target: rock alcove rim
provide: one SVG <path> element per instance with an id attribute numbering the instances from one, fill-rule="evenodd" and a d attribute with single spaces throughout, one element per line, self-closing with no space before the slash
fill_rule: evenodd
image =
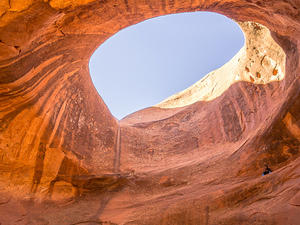
<path id="1" fill-rule="evenodd" d="M 89 67 L 91 76 L 94 84 L 99 94 L 114 115 L 119 119 L 123 118 L 141 109 L 150 107 L 177 93 L 190 87 L 210 72 L 221 67 L 226 63 L 231 60 L 244 45 L 245 41 L 243 32 L 237 23 L 225 16 L 217 13 L 209 12 L 192 12 L 188 13 L 180 13 L 156 17 L 128 27 L 118 32 L 111 37 L 98 47 L 90 59 Z M 113 66 L 115 63 L 118 67 Z M 222 33 L 222 36 L 217 34 Z"/>

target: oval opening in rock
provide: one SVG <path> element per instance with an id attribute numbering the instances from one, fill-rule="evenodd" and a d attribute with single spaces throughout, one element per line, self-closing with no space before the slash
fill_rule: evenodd
<path id="1" fill-rule="evenodd" d="M 186 13 L 157 17 L 126 28 L 115 34 L 100 46 L 93 54 L 90 61 L 90 71 L 93 82 L 98 92 L 114 116 L 119 119 L 140 109 L 155 105 L 170 96 L 189 87 L 211 71 L 217 69 L 227 62 L 241 49 L 244 44 L 244 36 L 238 24 L 226 17 L 220 14 L 205 12 L 196 12 L 194 13 Z"/>

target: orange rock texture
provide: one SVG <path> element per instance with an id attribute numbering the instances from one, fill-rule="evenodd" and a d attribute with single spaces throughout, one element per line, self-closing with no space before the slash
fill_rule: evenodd
<path id="1" fill-rule="evenodd" d="M 0 225 L 32 224 L 43 225 L 65 224 L 172 225 L 300 225 L 300 83 L 299 78 L 300 2 L 296 0 L 189 0 L 2 0 L 0 4 Z M 221 68 L 212 72 L 191 87 L 167 99 L 158 105 L 136 112 L 119 121 L 114 118 L 95 89 L 90 78 L 88 65 L 90 57 L 96 48 L 108 38 L 123 28 L 153 17 L 174 13 L 208 11 L 220 13 L 238 21 L 245 34 L 246 44 L 235 57 Z M 270 175 L 260 176 L 266 163 L 274 170 Z"/>

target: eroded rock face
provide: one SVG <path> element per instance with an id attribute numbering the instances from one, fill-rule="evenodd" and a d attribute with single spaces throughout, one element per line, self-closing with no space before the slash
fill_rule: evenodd
<path id="1" fill-rule="evenodd" d="M 151 1 L 108 1 L 13 0 L 0 2 L 0 193 L 0 224 L 206 224 L 275 224 L 298 224 L 300 220 L 299 205 L 300 95 L 299 66 L 299 1 L 228 1 Z M 94 50 L 110 36 L 125 27 L 155 16 L 173 13 L 198 11 L 199 10 L 219 12 L 238 21 L 246 36 L 246 44 L 232 60 L 191 87 L 156 106 L 135 113 L 118 122 L 111 114 L 93 86 L 88 72 L 88 61 Z M 275 172 L 267 176 L 261 177 L 264 163 L 268 164 Z"/>

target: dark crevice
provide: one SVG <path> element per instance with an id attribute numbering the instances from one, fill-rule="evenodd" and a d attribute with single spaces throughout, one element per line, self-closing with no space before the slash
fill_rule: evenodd
<path id="1" fill-rule="evenodd" d="M 94 223 L 102 225 L 108 224 L 106 225 L 118 225 L 109 221 L 92 220 L 85 220 L 87 221 L 82 221 L 70 224 L 71 225 L 86 224 Z"/>
<path id="2" fill-rule="evenodd" d="M 7 11 L 5 11 L 1 14 L 0 15 L 0 19 L 6 15 Z"/>
<path id="3" fill-rule="evenodd" d="M 11 47 L 17 50 L 18 52 L 19 55 L 21 53 L 21 49 L 20 46 L 14 45 L 10 45 L 6 43 L 1 40 L 0 39 L 0 43 L 1 43 L 9 47 Z"/>
<path id="4" fill-rule="evenodd" d="M 55 23 L 54 24 L 58 31 L 64 36 L 66 36 L 64 32 L 63 33 L 61 26 L 60 28 L 56 21 L 55 20 Z"/>
<path id="5" fill-rule="evenodd" d="M 290 203 L 288 204 L 296 207 L 300 207 L 300 204 L 294 204 Z"/>
<path id="6" fill-rule="evenodd" d="M 266 56 L 267 55 L 264 55 L 261 60 L 260 64 L 262 65 L 264 60 Z"/>
<path id="7" fill-rule="evenodd" d="M 65 36 L 65 33 L 60 29 L 58 29 L 60 33 L 64 36 Z"/>

